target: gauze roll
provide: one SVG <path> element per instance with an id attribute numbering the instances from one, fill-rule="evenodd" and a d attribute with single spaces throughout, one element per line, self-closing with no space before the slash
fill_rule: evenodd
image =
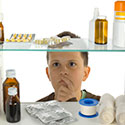
<path id="1" fill-rule="evenodd" d="M 101 123 L 106 124 L 110 124 L 114 121 L 115 117 L 115 109 L 114 104 L 115 106 L 115 101 L 114 97 L 109 94 L 105 94 L 101 97 L 99 107 L 99 118 L 101 122 Z"/>
<path id="2" fill-rule="evenodd" d="M 115 103 L 116 108 L 122 103 L 123 104 L 124 103 L 125 105 L 125 95 L 121 95 L 117 97 Z"/>
<path id="3" fill-rule="evenodd" d="M 116 106 L 116 120 L 118 124 L 119 125 L 125 125 L 125 95 L 122 95 L 118 97 L 117 96 L 115 104 Z"/>

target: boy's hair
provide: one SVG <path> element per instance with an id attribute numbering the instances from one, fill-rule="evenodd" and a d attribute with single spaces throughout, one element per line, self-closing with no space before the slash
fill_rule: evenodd
<path id="1" fill-rule="evenodd" d="M 69 36 L 72 38 L 80 38 L 80 37 L 70 32 L 66 31 L 63 32 L 57 35 L 58 37 Z M 88 66 L 88 52 L 80 52 L 82 57 L 84 61 L 84 65 L 87 66 Z M 47 52 L 47 64 L 49 60 L 49 52 Z"/>

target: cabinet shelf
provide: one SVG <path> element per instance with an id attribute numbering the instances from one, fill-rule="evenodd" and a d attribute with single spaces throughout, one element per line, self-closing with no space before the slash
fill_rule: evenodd
<path id="1" fill-rule="evenodd" d="M 79 116 L 78 113 L 80 110 L 80 105 L 76 102 L 61 102 L 60 105 L 68 111 L 72 113 L 75 118 L 77 118 L 77 121 L 70 124 L 73 125 L 83 125 L 81 124 L 89 125 L 87 124 L 92 125 L 100 125 L 100 123 L 98 117 L 90 119 L 86 119 L 82 117 Z M 40 122 L 39 120 L 32 117 L 25 111 L 25 107 L 27 104 L 31 104 L 29 103 L 22 103 L 21 106 L 21 112 L 22 114 L 21 121 L 17 123 L 15 123 L 15 125 L 19 125 L 26 124 L 35 125 L 33 124 L 38 125 L 45 125 L 41 123 L 43 122 Z M 11 124 L 7 122 L 4 114 L 2 114 L 1 118 L 0 116 L 0 120 L 2 123 L 0 124 L 5 125 L 9 125 Z M 114 124 L 110 124 L 112 125 L 116 125 L 116 123 L 112 123 Z"/>
<path id="2" fill-rule="evenodd" d="M 69 41 L 69 42 L 73 43 L 72 44 L 68 46 L 64 46 L 63 48 L 48 48 L 48 46 L 46 45 L 40 45 L 33 43 L 35 42 L 29 43 L 23 43 L 25 42 L 19 43 L 13 43 L 9 42 L 9 43 L 6 42 L 2 45 L 0 45 L 0 51 L 56 51 L 54 52 L 58 51 L 56 52 L 63 51 L 91 51 L 95 52 L 93 51 L 97 52 L 95 51 L 99 52 L 98 51 L 108 52 L 112 51 L 110 52 L 125 52 L 125 48 L 122 48 L 114 46 L 113 47 L 112 40 L 110 40 L 109 39 L 108 44 L 104 45 L 99 45 L 89 42 L 88 39 L 82 39 L 74 38 Z"/>

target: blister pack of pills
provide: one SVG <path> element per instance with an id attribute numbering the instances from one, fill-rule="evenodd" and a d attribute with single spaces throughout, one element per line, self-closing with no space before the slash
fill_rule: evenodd
<path id="1" fill-rule="evenodd" d="M 16 34 L 12 34 L 10 38 L 11 39 L 6 39 L 6 42 L 30 42 L 34 40 L 35 36 L 35 34 L 18 34 L 14 33 Z"/>
<path id="2" fill-rule="evenodd" d="M 60 106 L 59 102 L 55 101 L 51 101 L 47 102 L 43 102 L 36 104 L 31 104 L 26 106 L 26 111 L 32 116 L 39 119 L 41 122 L 47 125 L 61 125 L 70 123 L 76 121 L 77 119 L 73 117 L 73 115 L 69 112 L 64 109 L 64 108 Z"/>

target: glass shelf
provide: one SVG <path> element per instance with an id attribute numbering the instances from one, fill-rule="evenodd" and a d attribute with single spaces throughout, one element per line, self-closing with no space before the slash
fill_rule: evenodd
<path id="1" fill-rule="evenodd" d="M 74 38 L 69 41 L 69 42 L 73 43 L 72 44 L 68 46 L 65 46 L 61 48 L 48 48 L 48 45 L 40 45 L 33 43 L 35 42 L 29 43 L 20 42 L 22 43 L 3 42 L 5 43 L 2 45 L 0 45 L 0 51 L 103 51 L 107 52 L 109 51 L 114 52 L 112 51 L 117 52 L 125 52 L 125 48 L 122 48 L 113 46 L 111 39 L 110 41 L 109 39 L 108 44 L 104 45 L 99 45 L 89 42 L 88 39 L 82 39 Z"/>

